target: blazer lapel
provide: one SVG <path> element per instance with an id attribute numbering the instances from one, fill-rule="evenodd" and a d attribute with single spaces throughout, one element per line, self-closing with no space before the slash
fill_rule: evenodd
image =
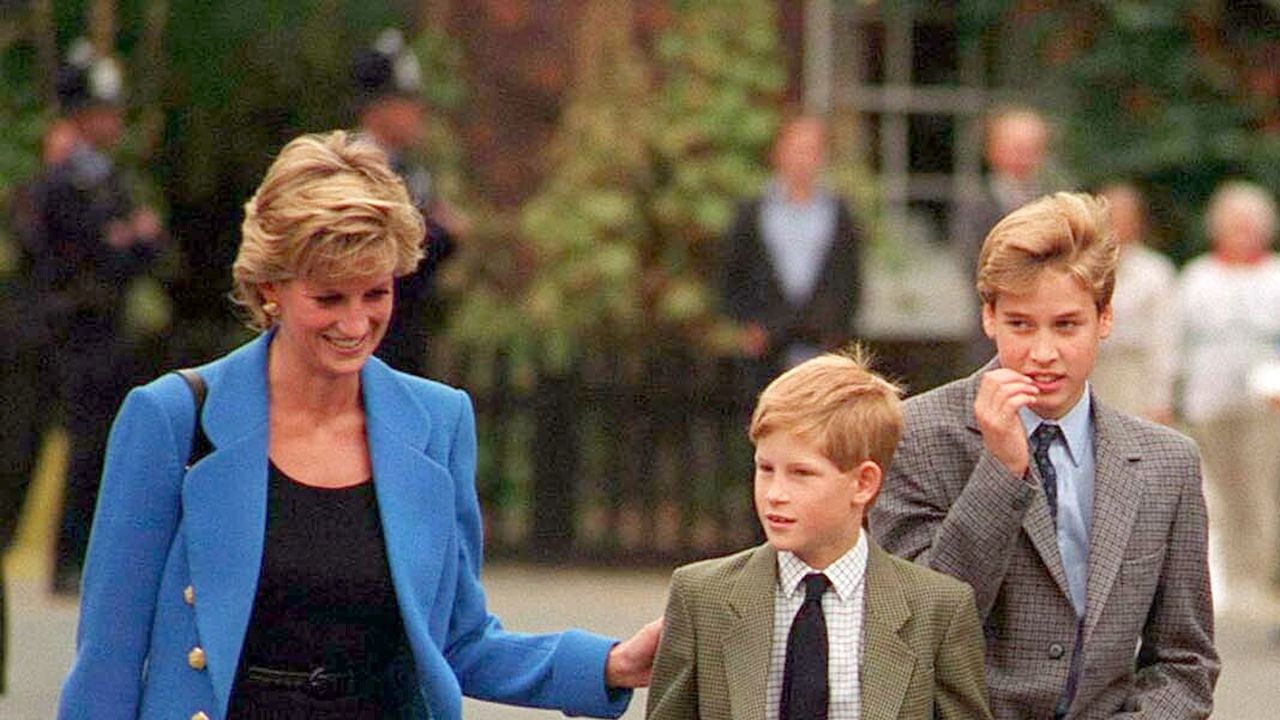
<path id="1" fill-rule="evenodd" d="M 185 474 L 182 490 L 183 523 L 191 582 L 196 592 L 195 617 L 201 643 L 208 657 L 208 669 L 218 702 L 225 711 L 255 597 L 261 563 L 266 520 L 268 432 L 268 400 L 266 374 L 269 332 L 219 361 L 199 369 L 209 388 L 201 421 L 214 449 Z"/>
<path id="2" fill-rule="evenodd" d="M 766 691 L 772 643 L 774 603 L 777 579 L 777 555 L 771 546 L 763 545 L 756 550 L 746 564 L 739 579 L 730 592 L 729 604 L 737 619 L 731 632 L 724 642 L 726 681 L 729 691 L 731 716 L 736 720 L 765 720 Z"/>
<path id="3" fill-rule="evenodd" d="M 377 359 L 370 359 L 362 372 L 362 389 L 366 412 L 367 433 L 372 460 L 374 481 L 390 568 L 402 616 L 412 638 L 443 637 L 448 614 L 431 615 L 446 553 L 455 551 L 451 540 L 455 502 L 453 482 L 448 470 L 427 455 L 426 449 L 432 429 L 432 418 L 402 384 L 393 371 Z"/>
<path id="4" fill-rule="evenodd" d="M 1057 541 L 1056 528 L 1043 492 L 1038 492 L 1034 496 L 1023 519 L 1022 527 L 1064 597 L 1070 598 L 1069 586 Z M 983 451 L 981 434 L 974 412 L 974 404 L 978 386 L 984 373 L 999 367 L 998 360 L 993 359 L 971 376 L 966 388 L 966 425 L 973 435 L 975 463 L 978 455 Z M 1033 462 L 1029 471 L 1035 483 L 1040 487 L 1042 482 Z"/>
<path id="5" fill-rule="evenodd" d="M 1134 467 L 1142 458 L 1141 449 L 1117 427 L 1117 413 L 1094 401 L 1095 445 L 1095 477 L 1092 526 L 1089 545 L 1086 615 L 1086 632 L 1095 625 L 1118 573 L 1141 500 L 1143 484 Z"/>
<path id="6" fill-rule="evenodd" d="M 910 616 L 910 608 L 895 576 L 895 572 L 886 554 L 874 543 L 870 543 L 864 593 L 864 619 L 862 656 L 859 666 L 861 671 L 862 717 L 868 720 L 891 720 L 897 718 L 918 659 L 910 647 L 898 634 Z"/>

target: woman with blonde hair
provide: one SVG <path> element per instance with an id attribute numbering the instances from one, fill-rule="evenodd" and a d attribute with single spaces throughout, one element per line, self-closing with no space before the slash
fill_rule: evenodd
<path id="1" fill-rule="evenodd" d="M 343 132 L 299 137 L 285 147 L 246 206 L 241 245 L 234 267 L 234 296 L 262 335 L 226 356 L 198 369 L 195 383 L 172 373 L 130 393 L 114 424 L 85 573 L 77 655 L 62 694 L 59 718 L 461 718 L 461 696 L 564 710 L 572 715 L 617 716 L 625 709 L 630 693 L 614 690 L 646 684 L 659 628 L 656 622 L 623 643 L 577 631 L 543 635 L 510 634 L 487 612 L 479 579 L 483 539 L 475 487 L 476 439 L 471 402 L 460 390 L 393 370 L 372 356 L 392 314 L 394 278 L 412 271 L 422 257 L 423 220 L 378 148 Z"/>

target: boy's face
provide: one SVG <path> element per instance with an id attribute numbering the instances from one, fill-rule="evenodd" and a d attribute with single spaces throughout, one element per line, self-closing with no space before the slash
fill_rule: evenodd
<path id="1" fill-rule="evenodd" d="M 994 303 L 983 306 L 983 325 L 985 333 L 995 342 L 1001 366 L 1022 373 L 1039 389 L 1039 395 L 1029 408 L 1043 418 L 1056 419 L 1066 414 L 1081 397 L 1095 362 L 1100 341 L 1109 335 L 1113 323 L 1110 305 L 1099 312 L 1089 291 L 1074 277 L 1065 271 L 1049 268 L 1043 270 L 1031 288 L 1021 293 L 999 292 Z"/>
<path id="2" fill-rule="evenodd" d="M 880 483 L 879 467 L 868 460 L 849 472 L 841 472 L 813 443 L 789 432 L 776 430 L 757 439 L 755 456 L 754 496 L 757 515 L 769 541 L 778 551 L 791 551 L 809 566 L 821 571 L 856 545 L 864 507 L 874 498 Z"/>

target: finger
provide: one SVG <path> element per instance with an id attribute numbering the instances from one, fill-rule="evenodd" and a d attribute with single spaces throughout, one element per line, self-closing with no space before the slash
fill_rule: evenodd
<path id="1" fill-rule="evenodd" d="M 991 412 L 997 415 L 1007 415 L 1030 403 L 1039 396 L 1039 389 L 1033 385 L 1020 383 L 1003 385 L 993 393 L 989 400 L 989 407 Z"/>

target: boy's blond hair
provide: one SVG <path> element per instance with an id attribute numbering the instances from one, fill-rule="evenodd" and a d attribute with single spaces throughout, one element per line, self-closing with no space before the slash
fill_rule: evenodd
<path id="1" fill-rule="evenodd" d="M 842 472 L 847 472 L 866 460 L 874 460 L 883 470 L 889 466 L 903 429 L 903 415 L 900 388 L 871 371 L 869 355 L 858 346 L 846 352 L 825 354 L 796 366 L 771 382 L 761 394 L 752 417 L 749 434 L 753 443 L 771 432 L 784 431 L 797 435 L 814 444 Z"/>
<path id="2" fill-rule="evenodd" d="M 1005 216 L 989 233 L 982 247 L 978 265 L 977 288 L 984 304 L 993 306 L 1000 292 L 1023 293 L 1033 285 L 1043 269 L 1051 267 L 1071 274 L 1089 291 L 1099 312 L 1110 304 L 1114 288 L 1119 246 L 1109 220 L 1106 200 L 1089 194 L 1060 192 L 1037 199 Z"/>

